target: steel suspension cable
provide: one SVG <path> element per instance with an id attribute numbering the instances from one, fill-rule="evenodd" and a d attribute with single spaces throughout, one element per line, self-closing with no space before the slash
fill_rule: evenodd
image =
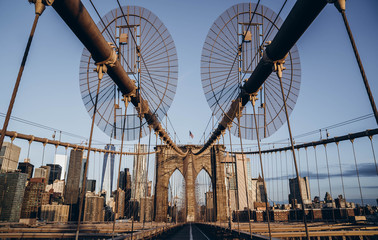
<path id="1" fill-rule="evenodd" d="M 356 156 L 354 145 L 354 140 L 351 140 L 352 147 L 354 159 L 355 163 L 356 171 L 358 182 L 360 194 L 361 201 L 362 207 L 364 204 L 362 192 L 360 181 L 359 171 L 358 168 Z"/>
<path id="2" fill-rule="evenodd" d="M 147 201 L 148 182 L 148 178 L 149 164 L 149 155 L 148 153 L 147 160 L 147 168 L 146 177 L 145 182 L 146 180 L 145 187 L 145 202 L 144 207 L 145 207 L 144 211 L 143 222 L 143 230 L 145 226 L 146 213 Z M 150 126 L 149 128 L 149 135 L 148 148 L 148 152 L 150 152 L 151 136 L 152 130 Z M 152 185 L 151 186 L 152 188 Z"/>
<path id="3" fill-rule="evenodd" d="M 330 191 L 330 195 L 333 196 L 332 191 L 332 187 L 330 177 L 329 166 L 328 159 L 327 148 L 327 144 L 324 144 L 324 146 L 325 156 L 327 169 L 328 179 Z M 332 207 L 332 211 L 333 221 L 335 221 L 335 214 L 333 206 Z"/>
<path id="4" fill-rule="evenodd" d="M 318 190 L 318 194 L 319 198 L 321 197 L 320 194 L 320 187 L 319 178 L 318 163 L 316 150 L 316 146 L 314 146 L 315 161 L 316 167 L 317 180 Z"/>
<path id="5" fill-rule="evenodd" d="M 376 157 L 373 145 L 373 141 L 372 136 L 369 136 L 369 138 L 371 145 L 373 157 L 374 161 L 377 174 L 378 176 L 378 169 L 377 164 Z"/>
<path id="6" fill-rule="evenodd" d="M 344 199 L 346 199 L 345 194 L 344 182 L 343 177 L 343 173 L 341 164 L 341 160 L 339 148 L 339 142 L 336 142 L 338 157 L 339 166 L 340 170 L 340 174 L 342 186 L 343 194 Z"/>
<path id="7" fill-rule="evenodd" d="M 306 163 L 307 169 L 307 174 L 309 183 L 309 187 L 311 185 L 310 176 L 309 177 L 310 174 L 309 167 L 308 154 L 307 147 L 305 148 L 306 156 L 306 161 L 307 165 Z M 311 187 L 310 188 L 311 190 Z"/>
<path id="8" fill-rule="evenodd" d="M 248 187 L 247 177 L 245 169 L 245 162 L 246 160 L 244 156 L 243 149 L 242 139 L 241 134 L 240 121 L 241 111 L 240 113 L 240 108 L 239 106 L 238 124 L 238 129 L 240 142 L 242 155 L 243 165 L 242 163 L 243 169 L 243 171 L 246 196 L 247 205 L 248 215 L 248 219 L 250 234 L 252 240 L 252 230 L 251 223 L 250 219 L 251 219 L 250 213 L 251 213 L 250 209 L 249 200 L 249 192 Z M 249 179 L 248 177 L 248 181 L 251 181 L 250 177 Z"/>
<path id="9" fill-rule="evenodd" d="M 131 235 L 131 239 L 133 239 L 134 221 L 136 206 L 136 197 L 137 199 L 136 192 L 138 180 L 139 164 L 140 156 L 139 156 L 141 145 L 140 147 L 140 142 L 142 135 L 142 116 L 139 116 L 140 122 L 139 130 L 138 147 L 138 154 L 136 159 L 137 159 L 136 163 L 137 165 L 135 169 L 136 169 L 136 173 L 133 172 L 133 175 L 135 175 L 134 186 L 134 198 L 132 214 L 132 224 Z"/>
<path id="10" fill-rule="evenodd" d="M 237 182 L 237 177 L 235 176 L 236 164 L 236 159 L 235 160 L 235 165 L 234 162 L 234 158 L 231 153 L 231 161 L 232 167 L 231 166 L 233 185 L 234 183 L 234 188 L 237 189 L 237 194 L 234 195 L 238 196 L 236 198 L 237 203 L 235 204 L 236 208 L 236 211 L 235 211 L 237 219 L 238 225 L 238 234 L 240 237 L 240 229 L 239 212 L 239 189 L 235 187 L 237 186 L 236 180 Z M 231 126 L 228 127 L 229 134 L 230 148 L 230 149 L 232 153 L 232 148 L 231 131 Z M 235 159 L 236 157 L 236 155 L 235 154 Z M 234 169 L 235 167 L 235 171 Z M 237 172 L 236 173 L 237 175 Z M 231 206 L 230 207 L 231 209 Z M 230 217 L 231 219 L 231 216 Z"/>
<path id="11" fill-rule="evenodd" d="M 377 125 L 378 123 L 378 113 L 374 99 L 373 95 L 370 89 L 369 83 L 367 79 L 363 65 L 358 52 L 357 47 L 355 42 L 345 13 L 345 0 L 341 1 L 339 1 L 344 3 L 344 7 L 339 5 L 338 9 L 340 12 L 342 16 L 349 38 L 350 41 L 355 55 L 356 60 L 358 64 L 359 68 L 364 84 L 366 91 L 368 95 L 372 110 L 374 114 Z"/>
<path id="12" fill-rule="evenodd" d="M 277 75 L 279 79 L 280 83 L 282 98 L 283 103 L 286 117 L 287 124 L 290 140 L 291 146 L 291 150 L 293 155 L 293 159 L 295 166 L 296 178 L 297 176 L 299 194 L 301 199 L 303 215 L 303 219 L 305 227 L 307 240 L 310 240 L 305 211 L 305 205 L 303 200 L 302 191 L 302 187 L 300 183 L 299 182 L 300 178 L 295 153 L 294 144 L 292 136 L 289 118 L 284 90 L 282 81 L 282 77 L 283 63 L 279 64 L 277 64 Z"/>
<path id="13" fill-rule="evenodd" d="M 99 73 L 99 78 L 98 82 L 97 91 L 95 99 L 95 103 L 93 113 L 91 126 L 89 142 L 88 146 L 87 157 L 87 162 L 86 162 L 84 171 L 82 188 L 81 191 L 80 196 L 79 211 L 78 222 L 77 226 L 75 239 L 77 240 L 79 239 L 79 235 L 81 219 L 83 204 L 86 191 L 86 180 L 89 163 L 89 158 L 91 150 L 93 133 L 94 128 L 95 118 L 97 110 L 98 99 L 101 82 L 101 78 Z M 99 67 L 99 72 L 102 71 L 102 67 Z"/>
<path id="14" fill-rule="evenodd" d="M 255 97 L 254 97 L 251 102 L 252 104 L 254 120 L 255 124 L 256 134 L 256 138 L 258 146 L 259 155 L 261 172 L 262 180 L 263 180 L 264 194 L 265 201 L 266 213 L 268 224 L 269 235 L 269 239 L 272 239 L 271 228 L 270 223 L 270 219 L 268 205 L 268 200 L 266 184 L 264 174 L 262 156 L 260 142 L 259 132 L 257 122 L 257 120 L 255 108 Z"/>
<path id="15" fill-rule="evenodd" d="M 37 2 L 36 5 L 36 12 L 34 20 L 32 27 L 24 53 L 20 68 L 19 69 L 18 75 L 14 86 L 13 91 L 6 115 L 1 132 L 0 139 L 0 150 L 2 147 L 5 136 L 13 108 L 17 94 L 21 79 L 27 59 L 32 41 L 33 39 L 36 28 L 39 18 L 43 11 L 43 10 L 39 12 L 37 10 Z M 43 9 L 45 8 L 44 7 L 43 3 L 38 3 L 43 5 Z"/>
<path id="16" fill-rule="evenodd" d="M 119 162 L 118 171 L 117 184 L 115 200 L 115 212 L 113 222 L 112 235 L 112 239 L 114 239 L 115 227 L 116 220 L 118 212 L 119 204 L 119 190 L 120 176 L 122 160 L 124 140 L 125 130 L 126 121 L 126 117 L 123 120 L 122 132 L 121 141 L 120 155 Z M 126 115 L 129 101 L 128 100 L 125 96 L 124 98 L 125 110 L 125 117 Z"/>

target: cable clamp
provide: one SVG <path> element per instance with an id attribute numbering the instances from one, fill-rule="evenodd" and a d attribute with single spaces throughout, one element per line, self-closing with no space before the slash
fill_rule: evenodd
<path id="1" fill-rule="evenodd" d="M 108 42 L 109 46 L 113 49 L 112 50 L 110 55 L 106 60 L 98 62 L 95 63 L 96 67 L 94 70 L 94 71 L 98 73 L 98 78 L 101 80 L 103 78 L 103 74 L 107 72 L 107 68 L 110 67 L 114 67 L 117 60 L 117 55 L 115 51 L 115 47 L 112 42 Z"/>
<path id="2" fill-rule="evenodd" d="M 285 58 L 287 57 L 287 53 L 284 58 L 273 62 L 274 66 L 273 64 L 273 68 L 272 70 L 277 73 L 278 78 L 282 78 L 282 73 L 284 69 L 285 71 L 286 67 L 283 66 L 285 62 Z"/>
<path id="3" fill-rule="evenodd" d="M 28 0 L 30 4 L 31 3 L 34 3 L 35 5 L 35 14 L 39 15 L 40 16 L 43 12 L 45 10 L 45 6 L 51 6 L 54 2 L 54 0 Z"/>

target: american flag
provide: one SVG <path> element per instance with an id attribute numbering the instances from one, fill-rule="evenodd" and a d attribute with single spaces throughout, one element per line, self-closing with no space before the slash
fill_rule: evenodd
<path id="1" fill-rule="evenodd" d="M 194 136 L 191 131 L 189 131 L 189 135 L 193 140 Z"/>

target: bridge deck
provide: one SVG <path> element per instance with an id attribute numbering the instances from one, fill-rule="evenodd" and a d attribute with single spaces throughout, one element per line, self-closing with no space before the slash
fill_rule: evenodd
<path id="1" fill-rule="evenodd" d="M 37 239 L 46 238 L 52 238 L 69 239 L 75 236 L 76 224 L 47 224 L 35 226 L 29 226 L 17 224 L 2 224 L 0 228 L 0 238 L 33 238 Z M 356 224 L 330 224 L 323 222 L 309 224 L 310 237 L 358 237 L 362 236 L 368 239 L 378 238 L 378 225 Z M 227 229 L 227 223 L 218 223 L 187 224 L 163 239 L 214 239 L 214 231 L 218 231 L 217 235 L 229 233 Z M 178 225 L 154 222 L 154 223 L 146 223 L 143 230 L 143 223 L 134 223 L 134 236 L 138 239 L 148 238 L 162 234 L 166 234 Z M 272 223 L 272 237 L 277 238 L 301 238 L 306 236 L 303 223 Z M 85 224 L 81 225 L 80 236 L 94 239 L 111 237 L 112 233 L 112 223 L 96 223 L 91 224 Z M 125 223 L 117 223 L 115 229 L 115 235 L 120 239 L 130 238 L 131 233 L 131 222 Z M 252 223 L 252 230 L 253 234 L 257 234 L 256 238 L 264 239 L 264 236 L 268 236 L 268 229 L 266 223 Z M 239 223 L 239 229 L 244 234 L 249 234 L 249 227 L 248 223 Z M 232 227 L 235 233 L 238 231 L 238 224 L 233 222 Z"/>

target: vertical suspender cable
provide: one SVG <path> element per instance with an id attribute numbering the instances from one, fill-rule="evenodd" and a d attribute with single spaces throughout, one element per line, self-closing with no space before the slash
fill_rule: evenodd
<path id="1" fill-rule="evenodd" d="M 309 167 L 308 154 L 307 147 L 305 147 L 306 157 L 306 163 L 307 169 L 307 173 L 309 184 L 310 186 L 310 175 L 309 177 L 310 174 Z M 311 187 L 310 188 L 311 190 Z"/>
<path id="2" fill-rule="evenodd" d="M 301 199 L 303 215 L 303 219 L 305 227 L 307 240 L 310 240 L 307 223 L 305 211 L 305 207 L 302 194 L 302 188 L 300 183 L 299 185 L 299 175 L 297 163 L 295 153 L 294 145 L 291 130 L 288 112 L 287 109 L 285 94 L 284 92 L 282 80 L 282 76 L 283 64 L 281 64 L 276 66 L 278 71 L 277 70 L 277 75 L 279 79 L 280 83 L 282 97 L 287 123 L 289 134 L 291 146 L 291 148 L 293 155 L 293 159 L 295 166 L 295 170 L 298 183 L 299 193 Z"/>
<path id="3" fill-rule="evenodd" d="M 378 174 L 378 169 L 377 164 L 376 157 L 373 145 L 372 138 L 374 136 L 369 136 L 369 138 L 371 145 L 373 157 L 375 165 L 377 176 Z"/>
<path id="4" fill-rule="evenodd" d="M 235 194 L 236 196 L 236 205 L 235 203 L 236 211 L 235 210 L 236 215 L 238 224 L 238 233 L 240 236 L 240 229 L 239 212 L 239 190 L 237 186 L 237 178 L 235 174 L 236 166 L 236 159 L 235 162 L 235 166 L 234 163 L 234 159 L 232 155 L 231 156 L 231 161 L 232 167 L 231 169 L 232 173 L 232 177 L 235 189 L 237 190 Z M 229 132 L 230 142 L 230 148 L 232 154 L 232 148 L 231 133 L 230 126 L 228 128 Z"/>
<path id="5" fill-rule="evenodd" d="M 112 235 L 112 239 L 114 239 L 115 225 L 116 219 L 118 212 L 118 208 L 119 208 L 118 204 L 119 200 L 119 191 L 120 175 L 121 167 L 123 152 L 124 139 L 125 131 L 126 118 L 128 103 L 129 102 L 127 98 L 125 96 L 124 100 L 125 106 L 125 112 L 123 124 L 122 129 L 121 143 L 120 154 L 118 171 L 117 184 L 115 200 L 115 212 L 113 222 Z"/>
<path id="6" fill-rule="evenodd" d="M 136 193 L 138 178 L 139 163 L 140 155 L 140 147 L 141 149 L 140 142 L 142 134 L 142 116 L 138 116 L 140 117 L 140 124 L 139 129 L 140 127 L 138 142 L 137 159 L 136 163 L 137 165 L 136 169 L 136 173 L 133 172 L 134 176 L 135 174 L 134 187 L 134 200 L 132 208 L 133 208 L 132 213 L 132 224 L 131 235 L 131 239 L 133 239 L 134 221 L 135 214 L 136 208 L 136 197 L 137 199 Z"/>
<path id="7" fill-rule="evenodd" d="M 0 139 L 0 149 L 2 148 L 5 135 L 9 122 L 13 108 L 17 94 L 21 79 L 26 62 L 35 31 L 38 21 L 39 17 L 42 13 L 45 7 L 43 3 L 36 3 L 36 12 L 34 20 L 27 44 L 24 53 L 23 57 L 16 81 L 11 98 L 8 108 L 1 132 Z M 43 10 L 39 11 L 37 11 L 37 7 L 38 5 L 42 6 Z"/>
<path id="8" fill-rule="evenodd" d="M 238 130 L 240 142 L 241 147 L 241 151 L 243 163 L 242 162 L 243 170 L 244 180 L 246 196 L 247 207 L 248 215 L 248 219 L 250 234 L 251 240 L 252 238 L 252 231 L 250 217 L 251 219 L 250 213 L 251 213 L 250 209 L 249 200 L 248 181 L 251 181 L 251 179 L 247 179 L 245 168 L 245 159 L 243 151 L 242 137 L 241 136 L 240 119 L 241 111 L 240 113 L 240 108 L 239 106 L 238 123 Z"/>
<path id="9" fill-rule="evenodd" d="M 329 165 L 328 161 L 327 146 L 328 145 L 324 144 L 325 155 L 327 168 L 328 178 L 330 191 L 330 195 L 333 196 L 332 191 L 331 181 L 330 178 Z M 332 204 L 332 211 L 333 221 L 335 221 L 335 217 L 334 208 Z"/>
<path id="10" fill-rule="evenodd" d="M 343 175 L 341 163 L 341 160 L 339 148 L 339 142 L 336 142 L 337 149 L 338 155 L 339 166 L 340 170 L 340 174 L 342 186 L 343 194 L 344 199 L 346 199 L 345 196 L 345 190 L 344 186 Z"/>
<path id="11" fill-rule="evenodd" d="M 317 159 L 316 146 L 313 146 L 314 150 L 315 157 L 316 171 L 317 177 L 318 193 L 319 198 L 321 197 L 320 194 L 320 187 L 319 178 L 318 163 Z"/>
<path id="12" fill-rule="evenodd" d="M 85 168 L 83 178 L 83 182 L 81 191 L 80 195 L 79 210 L 78 222 L 77 226 L 75 239 L 78 240 L 79 238 L 79 234 L 81 219 L 83 205 L 86 189 L 86 179 L 89 163 L 89 158 L 91 150 L 93 133 L 94 128 L 95 118 L 97 110 L 98 99 L 101 82 L 101 74 L 99 73 L 99 77 L 97 90 L 94 107 L 92 119 L 90 134 L 88 149 L 87 154 L 87 161 L 85 165 Z M 102 67 L 99 67 L 99 72 L 103 72 L 102 71 Z"/>
<path id="13" fill-rule="evenodd" d="M 352 145 L 354 160 L 355 162 L 356 172 L 358 180 L 359 189 L 360 193 L 362 207 L 364 204 L 362 192 L 360 181 L 359 173 L 358 169 L 356 156 L 355 152 L 354 143 L 354 139 L 349 140 L 351 141 Z"/>
<path id="14" fill-rule="evenodd" d="M 145 226 L 146 211 L 147 203 L 147 199 L 148 183 L 148 177 L 149 163 L 150 153 L 149 155 L 150 149 L 151 138 L 152 130 L 151 132 L 151 127 L 149 127 L 149 137 L 148 148 L 147 163 L 147 167 L 145 187 L 145 200 L 144 209 L 143 226 L 143 230 Z M 151 186 L 152 188 L 152 185 Z M 177 216 L 176 217 L 177 219 Z"/>
<path id="15" fill-rule="evenodd" d="M 261 149 L 260 143 L 259 132 L 257 122 L 255 107 L 255 97 L 253 97 L 252 102 L 253 109 L 254 123 L 255 121 L 256 136 L 258 147 L 260 163 L 262 179 L 263 179 L 264 194 L 266 209 L 266 213 L 268 224 L 269 235 L 269 239 L 273 239 L 272 238 L 270 223 L 270 219 L 268 205 L 268 200 L 267 191 L 264 174 Z"/>

